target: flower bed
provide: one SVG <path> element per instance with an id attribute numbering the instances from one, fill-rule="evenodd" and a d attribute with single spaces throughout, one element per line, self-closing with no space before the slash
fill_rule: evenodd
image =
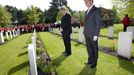
<path id="1" fill-rule="evenodd" d="M 37 49 L 36 47 L 37 57 L 39 59 L 36 60 L 37 64 L 38 75 L 57 75 L 54 65 L 52 63 L 51 59 L 49 55 L 46 51 L 44 45 L 43 45 L 41 40 L 39 36 L 37 34 L 37 36 L 36 40 L 37 38 L 36 43 Z"/>

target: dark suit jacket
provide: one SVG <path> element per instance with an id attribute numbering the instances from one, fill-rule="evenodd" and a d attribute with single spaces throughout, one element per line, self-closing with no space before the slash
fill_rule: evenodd
<path id="1" fill-rule="evenodd" d="M 71 18 L 70 14 L 67 14 L 67 13 L 62 17 L 61 24 L 61 28 L 63 29 L 62 34 L 65 35 L 70 35 L 72 32 L 71 19 Z"/>
<path id="2" fill-rule="evenodd" d="M 84 27 L 84 34 L 86 37 L 99 36 L 100 29 L 101 21 L 100 9 L 95 7 L 94 5 L 89 12 L 88 13 L 88 14 L 85 13 Z"/>

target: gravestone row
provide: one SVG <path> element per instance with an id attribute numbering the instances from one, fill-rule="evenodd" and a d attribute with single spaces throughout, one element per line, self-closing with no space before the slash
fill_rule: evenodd
<path id="1" fill-rule="evenodd" d="M 3 43 L 5 42 L 4 33 L 5 35 L 7 40 L 12 39 L 12 38 L 17 36 L 20 35 L 20 29 L 16 29 L 18 30 L 9 30 L 5 32 L 4 31 L 0 31 L 0 42 Z M 10 39 L 9 37 L 10 35 Z"/>
<path id="2" fill-rule="evenodd" d="M 131 59 L 131 55 L 132 45 L 132 40 L 134 40 L 134 26 L 131 26 L 127 27 L 127 32 L 120 32 L 118 36 L 118 45 L 117 54 L 120 56 L 124 57 L 128 59 Z M 81 27 L 80 28 L 78 31 L 78 35 L 79 35 L 78 41 L 79 43 L 83 43 L 84 41 L 83 42 L 84 38 L 82 37 L 84 37 L 83 33 L 83 29 L 85 28 Z M 109 26 L 108 29 L 108 38 L 114 38 L 114 26 Z M 72 40 L 73 39 L 73 35 L 71 35 Z"/>
<path id="3" fill-rule="evenodd" d="M 28 54 L 30 67 L 30 75 L 38 75 L 37 69 L 36 58 L 37 60 L 36 49 L 36 31 L 35 28 L 33 34 L 31 38 L 32 42 L 32 44 L 29 44 L 28 49 Z"/>

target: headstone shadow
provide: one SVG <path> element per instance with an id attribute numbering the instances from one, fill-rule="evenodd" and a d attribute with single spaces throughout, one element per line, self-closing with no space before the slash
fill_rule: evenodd
<path id="1" fill-rule="evenodd" d="M 25 43 L 28 44 L 32 42 L 29 40 Z"/>
<path id="2" fill-rule="evenodd" d="M 79 74 L 80 75 L 95 75 L 96 73 L 97 68 L 95 68 L 91 69 L 89 65 L 88 65 L 84 67 Z"/>
<path id="3" fill-rule="evenodd" d="M 83 43 L 81 43 L 72 39 L 73 43 L 74 42 L 76 43 L 73 45 L 77 47 L 82 45 L 85 46 L 85 44 Z"/>
<path id="4" fill-rule="evenodd" d="M 22 49 L 27 48 L 28 48 L 27 44 L 26 46 L 22 47 Z"/>
<path id="5" fill-rule="evenodd" d="M 28 66 L 29 62 L 27 61 L 14 67 L 9 70 L 7 75 L 11 75 L 16 72 L 19 71 L 24 68 Z"/>
<path id="6" fill-rule="evenodd" d="M 66 56 L 62 54 L 63 55 L 61 55 L 53 60 L 53 64 L 57 67 L 56 68 L 61 65 L 61 64 L 67 57 Z"/>
<path id="7" fill-rule="evenodd" d="M 48 32 L 50 33 L 58 36 L 59 37 L 61 37 L 61 35 L 57 33 L 52 32 Z"/>
<path id="8" fill-rule="evenodd" d="M 20 57 L 24 55 L 28 54 L 28 51 L 26 51 L 24 52 L 19 54 L 18 57 Z"/>
<path id="9" fill-rule="evenodd" d="M 108 36 L 104 35 L 100 35 L 100 37 L 107 38 L 112 39 L 110 40 L 117 39 L 119 38 L 117 37 L 109 38 Z"/>
<path id="10" fill-rule="evenodd" d="M 123 59 L 118 58 L 120 67 L 134 74 L 134 63 L 129 61 L 127 61 Z"/>

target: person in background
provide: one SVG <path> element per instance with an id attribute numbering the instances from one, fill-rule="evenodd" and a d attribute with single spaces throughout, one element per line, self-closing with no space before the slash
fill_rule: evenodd
<path id="1" fill-rule="evenodd" d="M 128 14 L 126 14 L 123 19 L 122 22 L 124 26 L 123 31 L 125 32 L 127 28 L 130 24 L 131 21 L 129 17 L 128 18 Z"/>

